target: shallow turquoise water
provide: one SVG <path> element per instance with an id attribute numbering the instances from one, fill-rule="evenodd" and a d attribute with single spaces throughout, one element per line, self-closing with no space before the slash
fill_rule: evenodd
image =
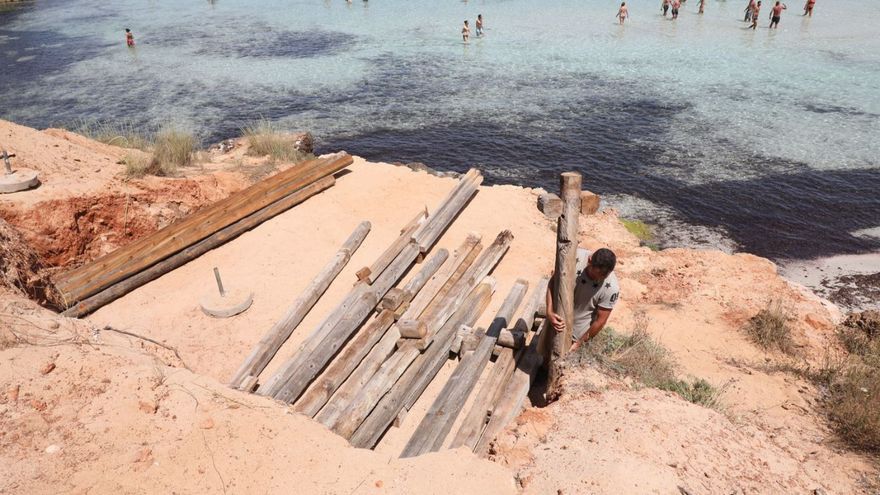
<path id="1" fill-rule="evenodd" d="M 622 27 L 615 23 L 618 1 L 484 1 L 360 0 L 244 2 L 96 1 L 38 2 L 0 14 L 0 57 L 11 70 L 0 73 L 0 117 L 40 127 L 90 119 L 128 119 L 147 127 L 170 119 L 197 130 L 207 142 L 232 135 L 259 115 L 316 133 L 325 149 L 342 148 L 374 159 L 412 161 L 459 170 L 476 164 L 494 181 L 555 187 L 555 175 L 564 168 L 584 171 L 587 187 L 598 191 L 628 214 L 662 222 L 667 244 L 720 243 L 775 257 L 861 252 L 880 248 L 880 240 L 848 234 L 880 225 L 880 132 L 880 2 L 869 0 L 819 0 L 814 18 L 801 18 L 802 2 L 790 3 L 779 30 L 767 30 L 768 2 L 757 31 L 747 30 L 741 16 L 746 0 L 707 0 L 706 15 L 696 15 L 697 1 L 689 0 L 677 22 L 662 18 L 657 0 L 630 0 L 631 19 Z M 459 34 L 463 18 L 473 23 L 478 12 L 486 17 L 486 37 L 462 44 Z M 134 51 L 124 47 L 123 27 L 133 29 L 138 45 Z"/>

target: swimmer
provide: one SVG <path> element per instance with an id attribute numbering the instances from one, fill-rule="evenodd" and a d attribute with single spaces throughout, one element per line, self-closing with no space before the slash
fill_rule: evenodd
<path id="1" fill-rule="evenodd" d="M 622 2 L 619 10 L 617 14 L 617 18 L 619 19 L 619 23 L 622 25 L 624 24 L 625 20 L 628 16 L 628 7 L 626 6 L 626 2 Z"/>
<path id="2" fill-rule="evenodd" d="M 480 38 L 483 34 L 483 22 L 482 15 L 478 14 L 476 21 L 476 35 Z"/>
<path id="3" fill-rule="evenodd" d="M 782 11 L 787 9 L 786 5 L 777 0 L 774 6 L 771 10 L 771 22 L 768 28 L 778 29 L 778 25 L 780 20 Z"/>
<path id="4" fill-rule="evenodd" d="M 750 29 L 756 30 L 759 16 L 760 9 L 762 4 L 760 0 L 756 4 L 752 4 L 751 15 L 752 22 L 750 26 Z"/>
<path id="5" fill-rule="evenodd" d="M 705 0 L 699 0 L 699 8 L 698 12 L 699 14 L 703 14 L 704 12 L 704 8 Z"/>
<path id="6" fill-rule="evenodd" d="M 461 33 L 464 42 L 467 43 L 469 39 L 470 30 L 468 22 L 468 20 L 464 20 L 464 22 Z"/>
<path id="7" fill-rule="evenodd" d="M 672 12 L 672 19 L 674 20 L 678 18 L 679 11 L 681 4 L 680 0 L 672 0 L 671 10 Z"/>
<path id="8" fill-rule="evenodd" d="M 126 43 L 128 47 L 134 47 L 135 45 L 133 34 L 128 27 L 125 30 Z"/>
<path id="9" fill-rule="evenodd" d="M 804 16 L 807 16 L 812 17 L 812 14 L 814 6 L 816 2 L 816 0 L 807 0 L 807 1 L 804 8 Z"/>
<path id="10" fill-rule="evenodd" d="M 749 0 L 749 3 L 745 9 L 744 22 L 748 22 L 751 21 L 753 8 L 755 4 L 755 0 Z"/>
<path id="11" fill-rule="evenodd" d="M 666 17 L 669 9 L 670 4 L 670 0 L 662 0 L 661 9 L 663 13 L 663 16 Z"/>

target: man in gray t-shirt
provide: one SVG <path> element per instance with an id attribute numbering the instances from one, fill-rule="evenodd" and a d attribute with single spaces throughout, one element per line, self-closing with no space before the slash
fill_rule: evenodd
<path id="1" fill-rule="evenodd" d="M 602 248 L 591 254 L 587 250 L 579 248 L 577 255 L 577 267 L 574 300 L 574 323 L 572 331 L 573 343 L 571 350 L 572 352 L 600 332 L 607 322 L 609 316 L 619 297 L 620 291 L 617 278 L 613 271 L 616 264 L 616 256 L 610 249 Z M 552 283 L 548 286 L 547 299 L 547 316 L 556 331 L 564 331 L 565 321 L 553 311 L 552 300 Z"/>

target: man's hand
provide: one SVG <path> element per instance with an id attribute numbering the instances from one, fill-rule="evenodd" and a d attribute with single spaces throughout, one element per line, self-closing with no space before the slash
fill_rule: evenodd
<path id="1" fill-rule="evenodd" d="M 577 339 L 572 345 L 569 350 L 570 353 L 576 351 L 582 346 L 583 342 L 581 339 Z"/>
<path id="2" fill-rule="evenodd" d="M 547 316 L 551 323 L 554 329 L 558 332 L 562 332 L 565 328 L 565 323 L 563 319 L 556 313 L 548 312 Z"/>

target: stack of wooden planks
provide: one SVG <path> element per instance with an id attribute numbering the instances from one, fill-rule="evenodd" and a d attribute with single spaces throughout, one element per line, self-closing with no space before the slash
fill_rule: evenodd
<path id="1" fill-rule="evenodd" d="M 154 233 L 84 265 L 56 277 L 55 284 L 69 309 L 63 315 L 78 317 L 89 313 L 144 284 L 190 261 L 334 184 L 333 174 L 351 164 L 353 160 L 349 154 L 339 153 L 307 161 L 242 190 Z"/>
<path id="2" fill-rule="evenodd" d="M 469 233 L 453 252 L 432 248 L 476 193 L 483 177 L 474 169 L 465 174 L 433 212 L 419 211 L 374 263 L 357 271 L 357 281 L 347 295 L 334 307 L 272 375 L 262 377 L 263 371 L 337 274 L 369 229 L 367 221 L 359 227 L 282 318 L 257 344 L 230 382 L 234 388 L 269 396 L 293 405 L 294 409 L 319 421 L 357 447 L 373 448 L 391 426 L 400 422 L 437 375 L 466 330 L 472 328 L 488 306 L 495 289 L 495 280 L 489 275 L 508 250 L 514 238 L 508 230 L 500 233 L 484 249 L 481 234 Z M 539 282 L 514 326 L 513 316 L 525 297 L 529 283 L 518 280 L 488 330 L 481 331 L 472 351 L 468 351 L 403 453 L 407 456 L 436 450 L 445 444 L 455 421 L 494 353 L 499 354 L 452 444 L 478 449 L 503 427 L 494 411 L 508 417 L 528 392 L 529 375 L 523 392 L 518 367 L 537 351 L 530 331 L 547 286 L 546 279 Z M 522 398 L 506 397 L 506 390 L 522 394 Z"/>

